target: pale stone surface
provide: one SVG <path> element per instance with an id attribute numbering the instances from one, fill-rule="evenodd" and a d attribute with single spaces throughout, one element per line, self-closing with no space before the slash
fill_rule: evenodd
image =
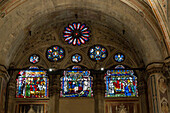
<path id="1" fill-rule="evenodd" d="M 95 113 L 94 110 L 94 99 L 90 99 L 86 98 L 82 99 L 84 98 L 61 98 L 59 101 L 59 113 Z"/>

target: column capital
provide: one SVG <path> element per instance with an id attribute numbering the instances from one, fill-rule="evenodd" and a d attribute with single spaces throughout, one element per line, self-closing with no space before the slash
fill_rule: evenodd
<path id="1" fill-rule="evenodd" d="M 170 57 L 168 58 L 166 58 L 164 62 L 164 68 L 165 74 L 168 80 L 169 78 L 170 80 Z"/>
<path id="2" fill-rule="evenodd" d="M 147 64 L 146 71 L 148 75 L 151 75 L 155 73 L 163 73 L 164 72 L 163 65 L 164 67 L 164 63 L 152 63 L 148 65 Z"/>
<path id="3" fill-rule="evenodd" d="M 8 73 L 7 68 L 3 65 L 0 64 L 0 77 L 2 77 L 6 80 L 8 81 L 10 77 Z"/>

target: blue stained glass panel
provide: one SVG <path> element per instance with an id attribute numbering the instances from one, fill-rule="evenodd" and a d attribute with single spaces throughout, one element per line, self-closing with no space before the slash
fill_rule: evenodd
<path id="1" fill-rule="evenodd" d="M 93 91 L 92 89 L 93 79 L 90 75 L 90 71 L 77 71 L 71 70 L 73 71 L 64 71 L 64 75 L 65 76 L 61 77 L 61 86 L 60 97 L 93 97 Z"/>
<path id="2" fill-rule="evenodd" d="M 134 74 L 133 70 L 108 70 L 104 77 L 105 81 L 106 89 L 105 93 L 105 97 L 138 97 L 137 81 L 137 77 Z"/>
<path id="3" fill-rule="evenodd" d="M 120 53 L 116 53 L 118 54 L 115 54 L 114 58 L 116 62 L 123 62 L 125 58 L 123 54 Z"/>
<path id="4" fill-rule="evenodd" d="M 91 47 L 89 51 L 89 55 L 92 60 L 101 61 L 99 60 L 104 60 L 107 56 L 107 52 L 106 48 L 102 47 L 104 46 L 98 45 L 94 45 L 96 46 Z"/>
<path id="5" fill-rule="evenodd" d="M 34 54 L 35 55 L 31 55 L 29 59 L 30 63 L 31 63 L 35 64 L 39 62 L 40 58 L 38 55 Z"/>
<path id="6" fill-rule="evenodd" d="M 52 46 L 49 48 L 48 49 L 46 53 L 47 57 L 48 60 L 54 62 L 54 61 L 58 61 L 64 58 L 64 49 L 58 46 Z"/>
<path id="7" fill-rule="evenodd" d="M 81 62 L 82 58 L 82 56 L 78 54 L 74 54 L 72 57 L 72 62 L 77 63 Z"/>
<path id="8" fill-rule="evenodd" d="M 19 74 L 18 78 L 16 79 L 17 83 L 16 85 L 17 87 L 16 94 L 16 98 L 48 98 L 49 94 L 48 85 L 49 85 L 49 81 L 48 76 L 47 76 L 45 71 L 41 70 L 22 70 L 24 71 L 20 71 Z M 29 69 L 38 69 L 38 67 L 31 66 Z"/>

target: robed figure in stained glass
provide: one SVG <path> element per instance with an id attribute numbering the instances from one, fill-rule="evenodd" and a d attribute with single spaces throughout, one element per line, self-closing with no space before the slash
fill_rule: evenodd
<path id="1" fill-rule="evenodd" d="M 136 97 L 138 96 L 137 83 L 137 78 L 134 74 L 134 71 L 132 70 L 126 70 L 123 68 L 122 70 L 122 66 L 118 66 L 118 68 L 117 69 L 121 68 L 119 69 L 121 70 L 108 70 L 104 77 L 106 86 L 105 97 Z"/>
<path id="2" fill-rule="evenodd" d="M 29 68 L 31 70 L 24 70 L 19 72 L 19 75 L 17 79 L 16 78 L 17 84 L 16 97 L 19 98 L 47 98 L 49 94 L 48 93 L 48 89 L 49 81 L 48 76 L 47 76 L 45 71 L 41 70 L 38 70 L 40 68 L 36 67 L 33 66 Z M 33 70 L 36 69 L 37 69 L 37 70 Z"/>
<path id="3" fill-rule="evenodd" d="M 74 70 L 70 71 L 64 71 L 64 75 L 65 76 L 61 77 L 61 88 L 60 97 L 92 97 L 93 95 L 92 84 L 93 79 L 90 75 L 90 71 L 77 71 Z"/>

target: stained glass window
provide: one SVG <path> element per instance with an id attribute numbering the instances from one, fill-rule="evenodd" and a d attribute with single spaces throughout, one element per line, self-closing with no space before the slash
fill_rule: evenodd
<path id="1" fill-rule="evenodd" d="M 64 71 L 64 75 L 65 76 L 61 77 L 61 86 L 60 97 L 93 97 L 93 91 L 92 89 L 93 79 L 90 75 L 90 71 L 79 71 L 72 70 L 68 71 Z M 77 68 L 77 66 L 72 69 L 78 69 L 76 68 L 80 69 L 79 65 Z"/>
<path id="2" fill-rule="evenodd" d="M 54 62 L 54 61 L 58 61 L 64 58 L 64 53 L 65 55 L 64 50 L 64 49 L 58 46 L 50 46 L 52 47 L 48 48 L 46 53 L 48 60 Z"/>
<path id="3" fill-rule="evenodd" d="M 77 63 L 81 62 L 82 58 L 83 57 L 79 54 L 74 54 L 72 57 L 72 62 Z"/>
<path id="4" fill-rule="evenodd" d="M 120 53 L 116 53 L 118 54 L 115 54 L 114 58 L 116 62 L 123 62 L 125 58 L 123 54 Z"/>
<path id="5" fill-rule="evenodd" d="M 66 26 L 64 32 L 63 37 L 64 37 L 66 42 L 68 42 L 68 44 L 76 45 L 76 44 L 78 45 L 85 44 L 85 41 L 86 43 L 89 39 L 90 35 L 90 31 L 89 29 L 85 24 L 77 23 L 74 22 L 73 24 L 69 24 L 67 28 Z"/>
<path id="6" fill-rule="evenodd" d="M 33 66 L 29 68 L 31 70 L 26 70 L 20 71 L 17 80 L 16 78 L 17 83 L 16 98 L 48 98 L 49 94 L 48 85 L 49 85 L 49 81 L 48 76 L 47 76 L 45 71 L 41 70 L 37 70 L 40 68 Z"/>
<path id="7" fill-rule="evenodd" d="M 134 71 L 132 70 L 125 70 L 123 66 L 121 65 L 120 65 L 115 68 L 117 69 L 121 69 L 119 70 L 108 70 L 104 77 L 105 81 L 106 89 L 105 93 L 105 97 L 138 97 L 137 82 L 137 78 L 134 74 Z"/>
<path id="8" fill-rule="evenodd" d="M 89 49 L 89 55 L 92 60 L 101 61 L 99 60 L 104 60 L 107 56 L 107 52 L 106 48 L 102 47 L 104 46 L 98 45 L 96 45 L 92 47 Z"/>
<path id="9" fill-rule="evenodd" d="M 31 55 L 29 59 L 30 63 L 31 63 L 35 64 L 39 62 L 40 58 L 38 55 L 34 54 L 32 55 Z"/>

